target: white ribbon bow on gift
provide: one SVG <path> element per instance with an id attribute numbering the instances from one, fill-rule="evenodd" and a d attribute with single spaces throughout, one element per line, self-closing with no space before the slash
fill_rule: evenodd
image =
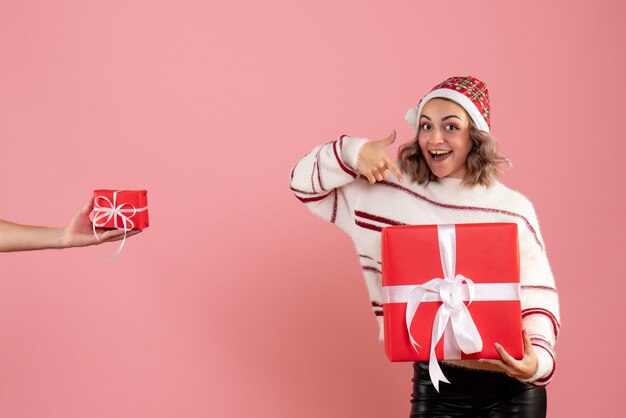
<path id="1" fill-rule="evenodd" d="M 469 354 L 482 351 L 482 339 L 467 307 L 464 301 L 468 300 L 470 305 L 473 300 L 475 293 L 475 286 L 473 281 L 459 274 L 455 275 L 456 261 L 456 238 L 454 225 L 438 225 L 438 232 L 439 246 L 444 278 L 436 278 L 414 288 L 408 296 L 406 314 L 406 323 L 412 346 L 417 351 L 419 345 L 410 332 L 412 322 L 420 303 L 426 299 L 428 293 L 435 293 L 443 303 L 438 310 L 433 322 L 429 363 L 429 373 L 434 386 L 439 392 L 439 381 L 450 383 L 441 370 L 436 357 L 435 348 L 444 334 L 444 358 L 460 358 L 460 351 Z"/>
<path id="2" fill-rule="evenodd" d="M 113 218 L 115 228 L 124 231 L 124 236 L 119 247 L 113 255 L 107 262 L 110 263 L 119 255 L 123 248 L 127 237 L 127 232 L 132 230 L 135 225 L 131 218 L 138 212 L 147 210 L 147 207 L 137 209 L 132 205 L 128 203 L 123 203 L 117 206 L 117 195 L 120 191 L 113 192 L 113 201 L 109 200 L 106 196 L 99 195 L 94 198 L 94 205 L 93 212 L 94 216 L 92 222 L 93 232 L 97 239 L 100 240 L 96 231 L 96 227 L 102 227 L 108 223 Z M 102 206 L 99 200 L 103 200 L 109 206 Z M 118 218 L 123 222 L 121 228 L 118 224 Z M 124 214 L 130 214 L 128 216 Z"/>

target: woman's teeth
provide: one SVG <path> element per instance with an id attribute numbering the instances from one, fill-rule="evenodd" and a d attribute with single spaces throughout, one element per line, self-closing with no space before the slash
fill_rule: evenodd
<path id="1" fill-rule="evenodd" d="M 446 158 L 452 152 L 449 150 L 430 150 L 429 152 L 434 160 L 442 160 Z"/>

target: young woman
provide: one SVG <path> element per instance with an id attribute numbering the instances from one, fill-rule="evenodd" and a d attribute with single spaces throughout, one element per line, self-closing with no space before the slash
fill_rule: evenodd
<path id="1" fill-rule="evenodd" d="M 93 203 L 91 199 L 73 218 L 65 228 L 56 228 L 26 225 L 22 225 L 0 220 L 0 252 L 22 251 L 54 248 L 58 249 L 94 245 L 123 239 L 124 230 L 107 230 L 100 228 L 96 229 L 99 239 L 94 236 L 92 225 L 89 215 L 93 208 Z M 130 237 L 142 231 L 131 231 L 125 236 Z"/>
<path id="2" fill-rule="evenodd" d="M 385 147 L 395 141 L 395 131 L 387 138 L 376 141 L 345 136 L 317 147 L 298 162 L 291 173 L 291 188 L 297 198 L 306 204 L 312 212 L 337 225 L 351 236 L 358 252 L 374 313 L 378 320 L 382 340 L 381 231 L 385 226 L 396 225 L 517 222 L 519 231 L 521 298 L 524 333 L 525 354 L 522 360 L 513 359 L 501 346 L 495 345 L 501 360 L 465 360 L 440 362 L 441 368 L 452 384 L 443 384 L 438 393 L 431 383 L 426 363 L 414 363 L 415 372 L 411 416 L 490 417 L 543 417 L 546 412 L 545 387 L 552 378 L 555 368 L 554 344 L 560 327 L 558 297 L 533 206 L 525 197 L 499 183 L 497 164 L 507 160 L 498 154 L 495 141 L 490 135 L 489 99 L 487 87 L 478 78 L 468 77 L 451 77 L 433 88 L 405 118 L 418 130 L 415 140 L 400 147 L 398 167 L 385 153 Z"/>

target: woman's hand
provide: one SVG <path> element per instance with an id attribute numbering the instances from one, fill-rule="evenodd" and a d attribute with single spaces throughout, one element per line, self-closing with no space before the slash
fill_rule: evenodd
<path id="1" fill-rule="evenodd" d="M 524 329 L 523 336 L 525 353 L 522 359 L 518 360 L 509 355 L 500 344 L 496 343 L 496 349 L 501 357 L 501 360 L 487 359 L 479 359 L 479 362 L 488 363 L 499 367 L 510 376 L 519 379 L 527 379 L 533 376 L 537 370 L 538 364 L 537 356 L 531 343 L 530 339 L 525 330 Z"/>
<path id="2" fill-rule="evenodd" d="M 388 137 L 381 140 L 367 142 L 362 146 L 357 159 L 357 171 L 368 179 L 372 184 L 378 181 L 387 180 L 390 170 L 401 183 L 403 179 L 402 173 L 386 154 L 385 147 L 393 143 L 396 137 L 395 128 Z"/>
<path id="3" fill-rule="evenodd" d="M 98 244 L 115 241 L 123 239 L 124 234 L 124 230 L 96 228 L 99 239 L 94 235 L 93 230 L 92 223 L 89 216 L 93 208 L 93 200 L 91 199 L 73 218 L 68 226 L 63 229 L 63 247 L 79 247 Z M 126 232 L 126 238 L 142 232 L 138 230 Z"/>

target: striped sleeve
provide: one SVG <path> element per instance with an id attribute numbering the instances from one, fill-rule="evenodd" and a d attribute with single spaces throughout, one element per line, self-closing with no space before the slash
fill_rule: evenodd
<path id="1" fill-rule="evenodd" d="M 548 385 L 554 375 L 556 368 L 556 357 L 554 348 L 560 329 L 560 315 L 558 294 L 543 242 L 540 235 L 535 213 L 533 209 L 529 215 L 529 219 L 537 232 L 541 245 L 529 239 L 524 239 L 520 232 L 521 301 L 523 325 L 529 336 L 538 360 L 538 367 L 536 373 L 531 377 L 522 381 L 538 387 L 543 387 Z"/>
<path id="2" fill-rule="evenodd" d="M 353 182 L 358 176 L 356 171 L 357 157 L 361 147 L 367 140 L 363 138 L 352 138 L 344 135 L 337 140 L 316 147 L 297 162 L 291 172 L 291 190 L 300 201 L 306 204 L 311 211 L 326 220 L 336 224 L 349 234 L 354 222 L 348 198 L 343 187 Z"/>

